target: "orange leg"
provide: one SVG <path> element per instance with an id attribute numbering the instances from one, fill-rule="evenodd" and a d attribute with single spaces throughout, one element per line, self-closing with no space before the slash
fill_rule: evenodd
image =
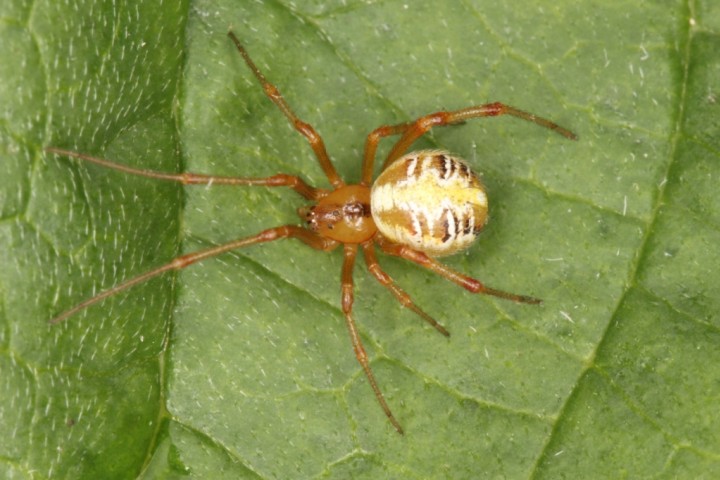
<path id="1" fill-rule="evenodd" d="M 265 93 L 268 97 L 282 112 L 288 119 L 293 127 L 301 134 L 305 136 L 319 161 L 320 165 L 333 187 L 338 188 L 344 185 L 343 181 L 332 164 L 322 139 L 312 126 L 299 119 L 286 102 L 275 85 L 271 84 L 253 62 L 247 52 L 233 32 L 231 31 L 227 34 L 232 40 L 241 55 L 250 69 L 261 84 Z"/>
<path id="2" fill-rule="evenodd" d="M 149 178 L 176 182 L 186 185 L 196 185 L 200 184 L 209 185 L 261 186 L 272 187 L 286 186 L 293 189 L 305 198 L 312 200 L 319 200 L 328 194 L 327 190 L 318 189 L 310 186 L 300 178 L 295 176 L 280 174 L 265 178 L 251 178 L 218 176 L 188 173 L 175 174 L 135 168 L 77 152 L 47 146 L 46 152 L 58 154 L 80 159 L 128 174 Z"/>
<path id="3" fill-rule="evenodd" d="M 49 323 L 58 324 L 76 313 L 113 295 L 171 270 L 180 270 L 202 260 L 222 254 L 232 250 L 249 246 L 254 244 L 268 242 L 285 238 L 296 238 L 316 249 L 328 251 L 333 249 L 338 245 L 336 241 L 323 237 L 303 228 L 295 226 L 282 226 L 266 230 L 256 235 L 240 239 L 199 251 L 180 256 L 168 263 L 124 282 L 101 293 L 83 302 L 53 318 Z"/>
<path id="4" fill-rule="evenodd" d="M 393 125 L 387 125 L 379 127 L 372 131 L 367 137 L 365 147 L 362 168 L 361 184 L 367 186 L 372 184 L 374 160 L 379 142 L 382 138 L 403 133 L 415 124 L 412 122 Z"/>
<path id="5" fill-rule="evenodd" d="M 390 133 L 404 133 L 393 147 L 383 166 L 383 170 L 391 163 L 405 153 L 412 143 L 435 126 L 443 126 L 461 123 L 468 119 L 493 116 L 510 115 L 532 122 L 556 132 L 572 140 L 578 139 L 575 134 L 549 120 L 504 104 L 497 102 L 484 105 L 476 106 L 454 111 L 442 111 L 430 114 L 419 118 L 409 126 L 401 125 L 395 126 L 399 131 Z"/>
<path id="6" fill-rule="evenodd" d="M 423 267 L 428 269 L 473 293 L 481 293 L 521 303 L 536 304 L 541 304 L 542 300 L 530 296 L 513 294 L 488 287 L 478 280 L 460 273 L 435 260 L 424 253 L 417 251 L 405 246 L 388 242 L 381 238 L 375 238 L 383 251 L 389 254 L 407 259 Z"/>
<path id="7" fill-rule="evenodd" d="M 404 307 L 409 309 L 417 314 L 441 333 L 446 336 L 450 336 L 449 332 L 440 324 L 429 315 L 417 306 L 406 292 L 394 283 L 394 281 L 387 273 L 383 271 L 378 262 L 375 254 L 373 241 L 362 244 L 365 260 L 369 271 L 378 281 L 389 290 Z"/>
<path id="8" fill-rule="evenodd" d="M 393 426 L 400 434 L 404 433 L 402 428 L 392 413 L 378 385 L 369 363 L 368 357 L 364 348 L 354 320 L 352 316 L 352 308 L 354 300 L 353 290 L 354 286 L 352 273 L 358 248 L 357 244 L 344 244 L 344 259 L 341 277 L 342 299 L 342 306 L 355 355 L 363 370 L 380 405 L 386 415 Z"/>

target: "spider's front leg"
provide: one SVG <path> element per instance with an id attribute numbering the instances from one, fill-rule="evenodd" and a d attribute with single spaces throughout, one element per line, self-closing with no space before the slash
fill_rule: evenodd
<path id="1" fill-rule="evenodd" d="M 341 277 L 342 299 L 342 307 L 356 358 L 360 364 L 381 407 L 393 426 L 400 434 L 404 434 L 403 429 L 392 413 L 378 385 L 369 363 L 368 357 L 363 345 L 352 314 L 352 308 L 354 300 L 353 290 L 354 286 L 353 279 L 353 271 L 355 259 L 357 255 L 358 248 L 358 244 L 344 244 L 344 259 Z"/>
<path id="2" fill-rule="evenodd" d="M 316 188 L 309 185 L 299 177 L 285 174 L 278 174 L 270 177 L 260 178 L 237 177 L 210 175 L 187 172 L 177 174 L 145 169 L 135 168 L 94 156 L 54 147 L 45 147 L 45 152 L 76 158 L 124 173 L 142 177 L 175 182 L 185 185 L 219 185 L 242 186 L 290 187 L 305 198 L 311 200 L 319 200 L 329 193 L 325 190 Z"/>
<path id="3" fill-rule="evenodd" d="M 328 238 L 320 236 L 306 229 L 296 226 L 288 225 L 265 230 L 255 235 L 239 239 L 217 246 L 183 255 L 175 258 L 168 263 L 130 279 L 98 294 L 69 309 L 52 319 L 49 323 L 56 324 L 62 322 L 71 316 L 111 296 L 172 270 L 180 270 L 200 261 L 234 250 L 260 243 L 265 243 L 286 238 L 295 238 L 318 250 L 329 251 L 337 247 L 338 242 Z"/>

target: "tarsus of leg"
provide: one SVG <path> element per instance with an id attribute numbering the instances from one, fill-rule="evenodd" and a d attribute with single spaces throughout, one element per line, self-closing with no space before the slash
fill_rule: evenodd
<path id="1" fill-rule="evenodd" d="M 362 245 L 365 259 L 368 269 L 373 276 L 377 279 L 379 283 L 385 287 L 393 294 L 403 307 L 407 308 L 415 313 L 441 333 L 446 336 L 450 336 L 449 332 L 433 318 L 417 306 L 411 298 L 403 289 L 396 285 L 394 281 L 380 266 L 376 256 L 373 242 L 367 242 Z"/>
<path id="2" fill-rule="evenodd" d="M 280 174 L 264 178 L 253 178 L 220 176 L 197 174 L 188 172 L 177 174 L 135 168 L 100 158 L 68 150 L 52 147 L 45 147 L 46 152 L 80 159 L 108 168 L 128 174 L 149 178 L 176 182 L 186 185 L 221 185 L 244 186 L 290 187 L 305 198 L 313 200 L 318 200 L 327 195 L 327 191 L 310 186 L 299 177 L 290 175 Z"/>
<path id="3" fill-rule="evenodd" d="M 331 184 L 336 188 L 343 187 L 344 183 L 333 166 L 325 147 L 324 142 L 320 136 L 311 125 L 300 120 L 287 103 L 276 86 L 269 82 L 252 60 L 248 53 L 234 33 L 231 30 L 228 34 L 242 57 L 250 69 L 261 84 L 266 95 L 282 112 L 290 122 L 293 127 L 301 134 L 306 137 L 316 155 L 321 167 Z"/>
<path id="4" fill-rule="evenodd" d="M 288 225 L 265 230 L 256 235 L 236 240 L 210 248 L 177 257 L 170 262 L 133 278 L 100 293 L 53 318 L 50 323 L 55 324 L 60 323 L 75 314 L 113 295 L 128 289 L 171 270 L 179 270 L 200 261 L 237 249 L 260 243 L 286 238 L 296 238 L 318 250 L 331 250 L 338 245 L 335 241 L 319 236 L 308 230 L 296 226 Z"/>
<path id="5" fill-rule="evenodd" d="M 353 270 L 358 248 L 358 244 L 344 244 L 344 259 L 341 277 L 342 299 L 341 303 L 354 352 L 382 409 L 393 426 L 399 434 L 404 434 L 403 429 L 392 413 L 378 385 L 372 370 L 370 366 L 368 357 L 363 345 L 352 314 L 352 308 L 354 300 L 353 290 L 354 286 L 353 277 Z"/>

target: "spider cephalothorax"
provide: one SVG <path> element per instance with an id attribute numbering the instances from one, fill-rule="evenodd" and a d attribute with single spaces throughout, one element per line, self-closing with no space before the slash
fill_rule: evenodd
<path id="1" fill-rule="evenodd" d="M 343 243 L 361 243 L 370 239 L 376 234 L 377 229 L 371 214 L 371 190 L 367 187 L 360 185 L 346 185 L 320 198 L 316 205 L 301 207 L 298 211 L 299 215 L 306 223 L 309 229 L 321 235 Z"/>
<path id="2" fill-rule="evenodd" d="M 358 184 L 348 185 L 340 178 L 328 156 L 322 139 L 313 128 L 295 115 L 274 85 L 267 81 L 233 33 L 228 35 L 270 99 L 288 119 L 293 127 L 307 139 L 332 187 L 328 190 L 313 188 L 298 176 L 282 174 L 264 178 L 226 177 L 189 173 L 175 174 L 136 169 L 95 157 L 49 146 L 45 151 L 78 158 L 126 173 L 185 184 L 246 185 L 291 188 L 314 204 L 297 209 L 306 226 L 287 225 L 268 229 L 255 235 L 178 257 L 166 264 L 117 285 L 65 311 L 53 319 L 51 323 L 59 323 L 79 311 L 108 297 L 170 270 L 179 270 L 199 261 L 231 250 L 285 238 L 295 238 L 315 249 L 328 251 L 342 245 L 344 258 L 341 276 L 341 304 L 355 354 L 386 416 L 400 434 L 403 430 L 391 411 L 376 381 L 352 315 L 353 295 L 353 269 L 358 250 L 362 249 L 369 272 L 405 306 L 446 336 L 448 331 L 417 306 L 407 294 L 380 268 L 375 251 L 376 244 L 386 254 L 402 257 L 428 269 L 474 293 L 482 293 L 518 302 L 534 304 L 541 303 L 537 298 L 509 293 L 491 288 L 438 262 L 434 257 L 452 254 L 469 246 L 487 221 L 487 195 L 481 182 L 464 161 L 443 151 L 422 151 L 405 154 L 412 143 L 433 127 L 457 124 L 473 118 L 504 115 L 514 116 L 553 130 L 570 139 L 576 138 L 573 133 L 548 120 L 500 103 L 493 103 L 452 111 L 436 112 L 406 123 L 381 126 L 369 134 L 364 151 L 361 180 Z M 380 139 L 394 135 L 400 136 L 383 164 L 379 178 L 372 184 L 374 157 Z"/>

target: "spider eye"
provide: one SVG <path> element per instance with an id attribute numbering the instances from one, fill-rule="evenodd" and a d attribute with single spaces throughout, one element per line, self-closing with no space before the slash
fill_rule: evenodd
<path id="1" fill-rule="evenodd" d="M 314 212 L 315 207 L 314 205 L 312 206 L 303 206 L 298 208 L 297 211 L 299 217 L 305 219 L 309 221 L 314 215 L 313 211 Z"/>

